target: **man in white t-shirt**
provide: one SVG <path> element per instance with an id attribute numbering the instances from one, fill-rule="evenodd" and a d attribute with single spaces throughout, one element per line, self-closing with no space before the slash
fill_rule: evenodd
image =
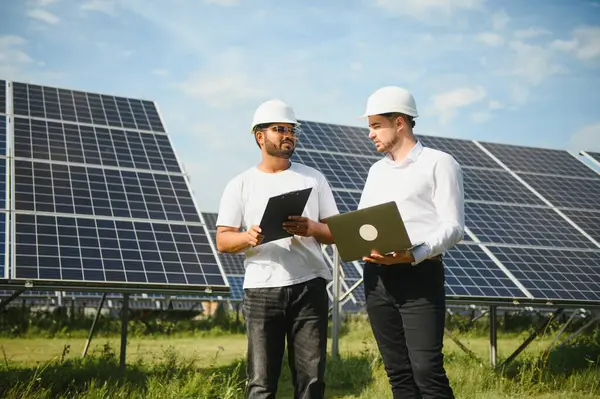
<path id="1" fill-rule="evenodd" d="M 454 397 L 444 368 L 442 351 L 445 319 L 445 297 L 443 253 L 462 240 L 464 228 L 464 207 L 463 180 L 461 168 L 451 155 L 422 145 L 413 135 L 414 119 L 418 116 L 416 104 L 411 93 L 401 87 L 387 86 L 376 91 L 368 98 L 365 116 L 368 120 L 370 130 L 369 137 L 374 143 L 378 152 L 387 154 L 370 168 L 358 208 L 363 208 L 395 200 L 403 219 L 408 233 L 415 248 L 383 255 L 376 252 L 365 258 L 364 281 L 367 312 L 386 370 L 394 398 L 450 399 Z"/>
<path id="2" fill-rule="evenodd" d="M 250 168 L 233 178 L 227 185 L 222 195 L 217 222 L 217 250 L 226 253 L 246 252 L 243 311 L 247 327 L 248 343 L 248 375 L 247 398 L 275 398 L 287 336 L 290 367 L 293 375 L 295 398 L 323 399 L 325 389 L 324 378 L 327 342 L 328 310 L 327 280 L 332 278 L 321 251 L 321 244 L 331 244 L 333 240 L 328 227 L 322 220 L 338 213 L 331 189 L 324 176 L 313 168 L 289 161 L 295 148 L 298 131 L 298 124 L 292 108 L 280 100 L 269 100 L 260 105 L 255 112 L 251 130 L 263 157 L 258 165 Z M 283 227 L 294 236 L 261 244 L 262 236 L 258 226 L 270 197 L 310 187 L 312 191 L 302 215 L 292 217 Z"/>

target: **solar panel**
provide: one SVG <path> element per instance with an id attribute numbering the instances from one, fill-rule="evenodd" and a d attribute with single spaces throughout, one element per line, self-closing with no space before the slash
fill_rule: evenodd
<path id="1" fill-rule="evenodd" d="M 600 178 L 592 179 L 583 179 L 566 177 L 522 174 L 518 174 L 522 179 L 543 196 L 555 206 L 562 209 L 575 209 L 600 210 Z"/>
<path id="2" fill-rule="evenodd" d="M 587 211 L 569 210 L 563 210 L 562 212 L 571 220 L 584 230 L 588 234 L 596 241 L 600 242 L 600 209 L 596 212 Z"/>
<path id="3" fill-rule="evenodd" d="M 337 155 L 329 153 L 310 151 L 300 149 L 296 149 L 294 155 L 295 161 L 314 168 L 322 172 L 327 179 L 332 188 L 358 190 L 362 190 L 371 166 L 378 159 L 349 155 Z"/>
<path id="4" fill-rule="evenodd" d="M 7 154 L 7 123 L 6 119 L 7 119 L 4 115 L 0 115 L 0 156 L 4 158 Z"/>
<path id="5" fill-rule="evenodd" d="M 534 205 L 544 205 L 544 202 L 525 186 L 513 177 L 509 172 L 502 170 L 492 170 L 463 168 L 465 199 L 467 200 L 513 204 Z"/>
<path id="6" fill-rule="evenodd" d="M 32 158 L 56 161 L 113 167 L 143 169 L 155 171 L 167 171 L 177 173 L 182 172 L 167 136 L 163 134 L 149 134 L 139 131 L 135 131 L 42 120 L 29 119 L 16 116 L 14 123 L 14 144 L 16 157 Z"/>
<path id="7" fill-rule="evenodd" d="M 598 174 L 564 150 L 536 148 L 494 143 L 480 143 L 504 164 L 513 171 L 576 177 L 598 178 Z"/>
<path id="8" fill-rule="evenodd" d="M 351 154 L 373 156 L 379 158 L 380 156 L 368 138 L 368 129 L 358 127 L 342 126 L 331 124 L 300 120 L 301 128 L 302 133 L 297 142 L 297 148 L 300 149 L 320 151 L 331 151 Z"/>
<path id="9" fill-rule="evenodd" d="M 419 135 L 418 139 L 426 146 L 449 153 L 460 163 L 464 173 L 466 224 L 478 243 L 496 248 L 539 251 L 548 257 L 544 262 L 557 261 L 551 250 L 560 248 L 570 253 L 581 254 L 583 250 L 597 249 L 596 245 L 501 165 L 474 141 Z M 324 174 L 332 186 L 334 197 L 340 212 L 356 210 L 369 168 L 381 155 L 376 153 L 368 137 L 368 129 L 303 121 L 303 135 L 299 140 L 295 158 L 299 162 L 316 168 Z M 487 143 L 480 144 L 515 172 L 554 205 L 567 209 L 599 210 L 600 182 L 598 175 L 567 152 Z M 472 236 L 466 235 L 466 240 L 445 254 L 447 296 L 454 298 L 521 300 L 548 299 L 536 289 L 530 293 L 520 288 L 535 285 L 530 280 L 528 286 L 519 281 L 502 267 L 477 244 L 472 243 Z M 595 216 L 588 212 L 572 218 L 582 228 L 590 230 Z M 504 258 L 514 271 L 522 266 L 519 262 Z M 346 283 L 359 280 L 357 274 L 344 277 Z M 576 295 L 566 296 L 561 300 L 572 300 Z M 519 277 L 526 280 L 531 275 L 524 273 Z M 592 296 L 587 295 L 588 300 L 595 300 Z M 566 275 L 566 281 L 574 276 Z"/>
<path id="10" fill-rule="evenodd" d="M 208 230 L 211 231 L 216 231 L 216 223 L 217 221 L 218 213 L 206 212 L 202 212 L 202 215 L 205 222 Z"/>
<path id="11" fill-rule="evenodd" d="M 4 80 L 0 80 L 0 114 L 3 113 L 8 113 L 6 101 L 6 83 Z"/>
<path id="12" fill-rule="evenodd" d="M 16 188 L 15 207 L 16 211 L 29 211 L 61 213 L 160 220 L 195 222 L 201 222 L 183 176 L 93 167 L 78 166 L 62 163 L 37 162 L 28 160 L 15 160 L 14 167 Z"/>
<path id="13" fill-rule="evenodd" d="M 470 244 L 459 244 L 444 254 L 445 278 L 445 287 L 447 296 L 458 298 L 485 299 L 489 298 L 498 299 L 513 299 L 517 298 L 526 299 L 526 295 L 494 262 L 478 245 Z"/>
<path id="14" fill-rule="evenodd" d="M 128 291 L 172 293 L 188 291 L 226 293 L 229 288 L 216 253 L 154 103 L 148 101 L 18 83 L 12 83 L 14 119 L 14 165 L 12 169 L 14 186 L 14 267 L 10 268 L 13 282 L 31 281 L 34 286 L 95 289 L 123 289 Z"/>
<path id="15" fill-rule="evenodd" d="M 487 246 L 492 252 L 510 271 L 536 298 L 540 298 L 557 301 L 600 301 L 600 251 L 584 251 L 562 250 L 510 247 L 501 247 Z"/>
<path id="16" fill-rule="evenodd" d="M 549 208 L 545 208 L 476 203 L 465 203 L 465 209 L 466 223 L 474 234 L 484 243 L 507 244 L 521 246 L 530 246 L 561 247 L 590 249 L 597 248 L 595 244 L 582 234 L 557 213 Z"/>
<path id="17" fill-rule="evenodd" d="M 25 116 L 105 126 L 119 127 L 144 131 L 165 132 L 164 128 L 154 103 L 149 101 L 68 90 L 14 82 L 13 89 L 14 114 Z"/>
<path id="18" fill-rule="evenodd" d="M 343 213 L 356 210 L 360 201 L 361 193 L 359 192 L 353 192 L 336 190 L 332 190 L 335 201 L 338 207 L 339 212 Z"/>
<path id="19" fill-rule="evenodd" d="M 230 300 L 237 301 L 243 301 L 243 288 L 244 276 L 242 275 L 237 276 L 233 275 L 228 275 L 227 278 L 231 287 L 231 291 L 229 297 Z"/>
<path id="20" fill-rule="evenodd" d="M 416 135 L 418 139 L 425 146 L 445 152 L 453 156 L 460 165 L 466 167 L 476 167 L 496 169 L 500 169 L 500 166 L 484 152 L 473 142 L 465 140 L 441 137 L 420 135 Z"/>

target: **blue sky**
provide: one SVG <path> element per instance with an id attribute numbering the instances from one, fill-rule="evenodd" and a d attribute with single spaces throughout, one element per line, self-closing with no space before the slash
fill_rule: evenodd
<path id="1" fill-rule="evenodd" d="M 0 78 L 110 94 L 156 100 L 176 149 L 190 178 L 201 210 L 216 211 L 221 193 L 230 177 L 259 162 L 259 152 L 249 131 L 252 113 L 260 102 L 277 97 L 291 104 L 302 119 L 362 126 L 366 122 L 357 117 L 363 112 L 367 95 L 382 85 L 402 85 L 414 93 L 420 113 L 416 133 L 573 150 L 600 150 L 600 0 L 507 0 L 369 0 L 293 1 L 247 0 L 145 0 L 0 0 Z"/>

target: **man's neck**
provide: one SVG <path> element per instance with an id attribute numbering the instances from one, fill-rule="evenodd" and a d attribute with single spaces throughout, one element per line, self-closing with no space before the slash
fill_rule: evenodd
<path id="1" fill-rule="evenodd" d="M 286 159 L 269 156 L 263 156 L 262 161 L 258 164 L 258 169 L 266 173 L 276 173 L 281 172 L 286 170 L 290 167 L 291 163 L 289 159 Z"/>
<path id="2" fill-rule="evenodd" d="M 416 138 L 412 135 L 405 137 L 398 142 L 388 153 L 392 160 L 396 162 L 401 162 L 410 152 L 416 144 L 417 142 Z"/>

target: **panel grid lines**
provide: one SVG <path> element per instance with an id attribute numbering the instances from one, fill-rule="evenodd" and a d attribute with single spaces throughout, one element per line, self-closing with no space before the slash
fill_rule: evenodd
<path id="1" fill-rule="evenodd" d="M 148 131 L 165 132 L 154 103 L 148 101 L 61 89 L 14 82 L 13 89 L 14 114 L 41 118 L 107 126 L 112 126 Z"/>
<path id="2" fill-rule="evenodd" d="M 13 273 L 16 279 L 40 279 L 51 281 L 119 282 L 181 285 L 200 284 L 221 284 L 222 277 L 205 234 L 201 227 L 147 222 L 130 222 L 73 217 L 39 216 L 16 213 L 15 218 L 17 222 L 15 239 L 17 267 Z"/>
<path id="3" fill-rule="evenodd" d="M 7 121 L 7 117 L 3 116 L 5 115 L 0 115 L 0 156 L 6 156 L 7 154 L 8 129 Z"/>
<path id="4" fill-rule="evenodd" d="M 417 135 L 422 145 L 451 154 L 462 167 L 464 175 L 466 224 L 482 244 L 509 251 L 515 248 L 522 251 L 546 251 L 562 247 L 576 258 L 598 252 L 596 245 L 529 188 L 514 176 L 515 172 L 542 196 L 559 209 L 571 209 L 571 212 L 563 211 L 590 235 L 598 234 L 591 225 L 595 223 L 595 211 L 600 217 L 600 180 L 597 174 L 566 151 L 499 145 L 491 143 L 477 143 L 469 140 Z M 330 183 L 338 209 L 343 213 L 356 210 L 369 168 L 384 154 L 378 154 L 368 138 L 369 129 L 302 121 L 302 133 L 296 152 L 298 161 L 322 172 Z M 471 243 L 467 235 L 463 241 L 445 254 L 447 277 L 447 294 L 455 297 L 467 297 L 530 300 L 478 244 Z M 597 299 L 584 290 L 578 294 L 591 302 Z M 343 280 L 350 284 L 358 277 L 351 275 Z M 543 299 L 543 295 L 534 290 L 535 299 Z M 530 285 L 522 283 L 525 287 L 536 286 L 535 282 L 529 281 Z M 508 172 L 494 157 L 508 167 Z M 484 151 L 479 145 L 489 151 L 493 156 Z M 551 256 L 551 252 L 542 252 Z"/>
<path id="5" fill-rule="evenodd" d="M 195 222 L 201 222 L 183 176 L 162 175 L 143 172 L 133 172 L 39 162 L 15 160 L 14 164 L 16 193 L 15 198 L 15 210 L 62 213 L 75 213 L 83 215 L 110 216 L 143 219 L 152 219 Z"/>
<path id="6" fill-rule="evenodd" d="M 181 173 L 179 165 L 166 135 L 154 135 L 135 131 L 123 130 L 112 128 L 95 128 L 69 123 L 41 121 L 26 118 L 14 117 L 14 156 L 20 158 L 31 158 L 65 162 L 127 168 L 143 169 Z"/>
<path id="7" fill-rule="evenodd" d="M 374 161 L 363 157 L 348 156 L 342 157 L 320 152 L 312 152 L 300 149 L 297 149 L 294 155 L 298 162 L 318 170 L 326 177 L 330 185 L 334 188 L 362 190 L 368 174 L 369 169 Z"/>
<path id="8" fill-rule="evenodd" d="M 0 114 L 4 114 L 8 113 L 8 105 L 6 99 L 6 81 L 2 80 L 0 80 Z"/>
<path id="9" fill-rule="evenodd" d="M 497 298 L 526 298 L 526 296 L 518 287 L 488 256 L 478 245 L 460 243 L 447 252 L 444 256 L 446 294 L 451 296 L 462 297 Z"/>
<path id="10" fill-rule="evenodd" d="M 505 165 L 514 172 L 526 172 L 560 176 L 592 178 L 599 178 L 598 174 L 566 151 L 554 149 L 537 148 L 503 144 L 482 142 L 481 144 Z"/>
<path id="11" fill-rule="evenodd" d="M 517 174 L 528 184 L 556 207 L 560 209 L 582 209 L 596 211 L 600 210 L 600 179 L 575 179 L 563 176 L 549 176 L 535 175 L 524 173 Z"/>
<path id="12" fill-rule="evenodd" d="M 600 301 L 600 251 L 579 251 L 540 249 L 533 249 L 513 247 L 501 247 L 487 246 L 491 251 L 524 286 L 535 298 L 559 301 Z"/>
<path id="13" fill-rule="evenodd" d="M 13 179 L 15 222 L 12 226 L 13 246 L 11 278 L 15 280 L 38 280 L 38 286 L 77 286 L 95 289 L 122 286 L 150 291 L 178 291 L 199 290 L 211 287 L 215 293 L 227 292 L 229 287 L 198 211 L 189 186 L 154 102 L 19 83 L 13 83 L 14 139 Z"/>
<path id="14" fill-rule="evenodd" d="M 572 226 L 561 216 L 552 209 L 516 206 L 512 206 L 478 203 L 465 203 L 466 224 L 482 243 L 500 243 L 520 246 L 563 247 L 589 249 L 597 249 L 596 245 Z"/>

